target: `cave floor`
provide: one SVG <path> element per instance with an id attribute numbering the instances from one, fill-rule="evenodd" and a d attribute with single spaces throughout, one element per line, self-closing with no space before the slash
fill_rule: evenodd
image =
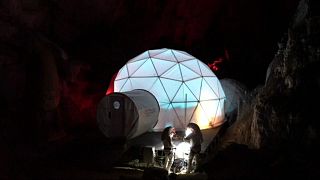
<path id="1" fill-rule="evenodd" d="M 19 149 L 11 153 L 10 161 L 3 177 L 22 179 L 106 179 L 117 179 L 121 178 L 136 179 L 141 179 L 143 172 L 137 168 L 126 169 L 126 167 L 116 168 L 115 167 L 123 165 L 120 161 L 130 146 L 151 146 L 160 142 L 160 133 L 147 133 L 126 143 L 121 139 L 107 139 L 98 131 L 93 131 L 70 137 L 67 136 L 58 140 L 35 147 L 31 147 L 22 145 Z M 205 141 L 203 144 L 203 150 L 207 147 L 211 140 L 215 135 L 219 129 L 202 130 Z M 178 175 L 179 178 L 186 179 L 194 177 L 206 177 L 200 174 L 190 174 L 188 175 Z"/>

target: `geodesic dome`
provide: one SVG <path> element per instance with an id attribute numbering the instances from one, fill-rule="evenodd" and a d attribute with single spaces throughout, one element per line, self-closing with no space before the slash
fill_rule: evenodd
<path id="1" fill-rule="evenodd" d="M 124 92 L 136 89 L 143 89 L 148 91 L 156 97 L 160 107 L 160 111 L 157 124 L 152 130 L 161 131 L 166 127 L 170 125 L 178 129 L 185 129 L 188 123 L 192 122 L 198 124 L 201 129 L 204 129 L 221 125 L 224 121 L 224 108 L 225 94 L 218 79 L 208 66 L 193 56 L 183 51 L 163 48 L 165 49 L 149 50 L 128 61 L 119 71 L 114 82 L 114 92 Z"/>

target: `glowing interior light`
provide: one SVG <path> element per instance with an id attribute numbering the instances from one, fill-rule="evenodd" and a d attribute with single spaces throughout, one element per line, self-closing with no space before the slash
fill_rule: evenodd
<path id="1" fill-rule="evenodd" d="M 187 128 L 185 132 L 185 137 L 189 136 L 192 132 L 193 131 L 189 128 Z"/>
<path id="2" fill-rule="evenodd" d="M 188 158 L 190 151 L 190 147 L 191 147 L 190 143 L 186 142 L 182 142 L 177 145 L 175 154 L 176 158 L 184 158 L 184 159 Z"/>
<path id="3" fill-rule="evenodd" d="M 209 122 L 204 112 L 203 113 L 203 109 L 200 107 L 198 107 L 195 113 L 195 114 L 197 121 L 198 122 L 196 122 L 200 129 L 205 129 L 209 127 Z"/>
<path id="4" fill-rule="evenodd" d="M 225 96 L 221 84 L 216 76 L 209 67 L 198 59 L 183 51 L 163 48 L 163 49 L 149 50 L 129 60 L 118 72 L 114 82 L 114 92 L 124 92 L 136 89 L 143 89 L 153 94 L 159 104 L 160 110 L 157 124 L 153 128 L 154 131 L 162 131 L 167 125 L 171 125 L 178 130 L 183 130 L 191 122 L 198 124 L 201 129 L 211 128 L 222 124 L 224 119 L 218 119 L 214 117 L 217 111 L 224 112 L 220 110 L 224 107 L 218 104 L 224 103 Z M 212 105 L 205 108 L 206 104 Z M 219 108 L 218 110 L 213 108 Z"/>

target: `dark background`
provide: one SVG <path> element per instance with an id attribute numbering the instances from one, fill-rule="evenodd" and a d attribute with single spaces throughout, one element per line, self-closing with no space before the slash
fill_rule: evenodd
<path id="1" fill-rule="evenodd" d="M 260 1 L 250 0 L 174 1 L 141 0 L 135 1 L 113 0 L 106 1 L 98 0 L 87 1 L 83 0 L 2 0 L 0 4 L 0 63 L 1 81 L 0 95 L 4 113 L 11 109 L 15 113 L 24 109 L 26 114 L 34 110 L 28 110 L 30 104 L 37 104 L 39 99 L 56 99 L 60 109 L 65 109 L 62 118 L 71 125 L 88 122 L 95 126 L 95 113 L 96 105 L 103 96 L 113 75 L 130 59 L 147 50 L 161 48 L 170 48 L 185 51 L 207 64 L 212 64 L 218 60 L 223 61 L 215 64 L 218 70 L 214 71 L 218 78 L 232 78 L 239 81 L 251 89 L 264 84 L 267 67 L 272 60 L 278 48 L 277 44 L 287 32 L 299 0 L 278 0 Z M 58 85 L 54 86 L 45 80 L 54 77 L 56 72 L 43 75 L 44 66 L 51 67 L 48 63 L 44 65 L 40 63 L 51 57 L 54 59 L 58 75 Z M 52 97 L 45 96 L 49 92 L 60 92 Z"/>
<path id="2" fill-rule="evenodd" d="M 43 32 L 49 38 L 66 50 L 73 60 L 85 61 L 95 68 L 93 75 L 98 76 L 107 73 L 104 77 L 93 77 L 94 80 L 108 81 L 111 75 L 124 65 L 128 60 L 149 49 L 170 48 L 186 51 L 206 63 L 212 63 L 217 57 L 223 57 L 226 50 L 229 56 L 228 67 L 215 73 L 221 78 L 228 77 L 239 80 L 251 88 L 264 82 L 266 69 L 277 49 L 277 44 L 286 31 L 297 5 L 297 0 L 290 1 L 286 0 L 278 1 L 232 0 L 224 1 L 220 0 L 206 1 L 103 1 L 96 0 L 92 1 L 70 1 L 59 1 L 48 3 L 48 10 L 43 27 L 39 27 L 39 31 Z"/>
<path id="3" fill-rule="evenodd" d="M 283 36 L 296 9 L 298 0 L 273 0 L 267 1 L 241 0 L 183 1 L 159 1 L 155 0 L 145 1 L 133 1 L 111 0 L 107 1 L 95 0 L 90 1 L 82 0 L 71 0 L 67 1 L 51 0 L 42 1 L 38 0 L 27 1 L 23 0 L 3 0 L 0 5 L 1 9 L 2 35 L 1 41 L 10 44 L 20 40 L 24 37 L 24 33 L 40 33 L 63 49 L 69 57 L 69 61 L 79 61 L 84 62 L 94 69 L 90 74 L 93 81 L 108 82 L 111 75 L 124 65 L 128 60 L 149 49 L 170 48 L 186 51 L 206 63 L 212 63 L 217 57 L 223 57 L 226 50 L 229 56 L 228 68 L 216 72 L 221 78 L 230 77 L 241 81 L 251 88 L 264 82 L 266 69 L 277 49 L 277 44 Z M 18 32 L 21 37 L 12 37 Z"/>
<path id="4" fill-rule="evenodd" d="M 49 149 L 41 150 L 39 146 L 63 137 L 59 143 L 68 142 L 69 137 L 73 138 L 85 134 L 89 128 L 96 129 L 96 107 L 99 101 L 104 95 L 113 74 L 117 72 L 128 60 L 149 49 L 170 48 L 185 51 L 207 64 L 222 61 L 215 66 L 219 69 L 214 71 L 218 78 L 232 78 L 241 82 L 251 90 L 260 85 L 264 84 L 267 67 L 272 60 L 278 49 L 277 45 L 286 34 L 299 0 L 213 0 L 209 1 L 193 0 L 174 1 L 170 0 L 139 0 L 135 1 L 115 0 L 1 0 L 0 5 L 0 131 L 0 175 L 16 174 L 23 171 L 27 174 L 30 167 L 39 167 L 47 165 L 46 161 L 34 164 L 34 160 L 56 151 L 49 148 L 54 146 L 45 146 Z M 61 159 L 75 153 L 74 150 L 92 153 L 89 146 L 98 144 L 90 144 L 91 140 L 85 140 L 80 138 L 82 146 L 73 145 L 62 150 L 65 156 L 55 155 Z M 58 168 L 62 161 L 58 161 L 50 165 Z M 83 150 L 82 144 L 87 144 Z M 75 162 L 82 163 L 84 159 Z M 39 172 L 35 170 L 32 175 Z M 47 63 L 52 61 L 54 65 Z M 71 161 L 79 157 L 75 156 Z M 95 157 L 97 161 L 101 159 Z"/>

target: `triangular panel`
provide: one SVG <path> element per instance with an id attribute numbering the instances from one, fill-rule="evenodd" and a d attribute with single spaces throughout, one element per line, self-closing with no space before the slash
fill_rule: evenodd
<path id="1" fill-rule="evenodd" d="M 173 50 L 172 52 L 173 52 L 177 60 L 180 62 L 192 59 L 194 59 L 194 57 L 187 55 L 184 53 L 182 53 L 178 51 Z"/>
<path id="2" fill-rule="evenodd" d="M 203 76 L 216 76 L 214 74 L 209 67 L 202 62 L 200 61 L 198 61 L 201 72 Z"/>
<path id="3" fill-rule="evenodd" d="M 156 125 L 153 129 L 157 131 L 162 131 L 164 128 L 169 126 L 173 126 L 170 115 L 171 115 L 170 112 L 171 110 L 172 112 L 171 105 L 167 103 L 159 103 L 160 109 L 160 111 L 157 124 Z"/>
<path id="4" fill-rule="evenodd" d="M 143 60 L 136 61 L 128 63 L 127 64 L 129 75 L 130 76 L 139 68 L 144 64 L 147 59 L 143 59 Z"/>
<path id="5" fill-rule="evenodd" d="M 184 110 L 180 107 L 182 107 L 182 104 L 173 103 L 171 104 L 174 114 L 171 115 L 176 118 L 172 119 L 174 120 L 173 123 L 174 126 L 172 126 L 178 129 L 184 129 L 184 115 L 179 112 Z M 181 115 L 183 116 L 178 116 Z"/>
<path id="6" fill-rule="evenodd" d="M 217 96 L 217 97 L 221 97 L 219 95 L 217 83 L 219 81 L 217 77 L 205 77 L 203 78 L 204 80 L 214 92 Z"/>
<path id="7" fill-rule="evenodd" d="M 126 82 L 122 87 L 119 92 L 124 92 L 133 90 L 132 85 L 130 80 L 129 78 L 127 82 L 126 80 Z"/>
<path id="8" fill-rule="evenodd" d="M 192 101 L 194 102 L 198 101 L 198 100 L 186 85 L 183 82 L 183 85 L 181 86 L 176 94 L 177 95 L 173 98 L 173 102 L 182 102 L 186 101 L 188 102 Z"/>
<path id="9" fill-rule="evenodd" d="M 199 76 L 199 75 L 190 69 L 185 66 L 181 64 L 180 63 L 180 68 L 182 75 L 183 81 L 188 81 L 186 80 L 194 79 L 201 76 Z"/>
<path id="10" fill-rule="evenodd" d="M 153 65 L 150 58 L 149 60 L 148 58 L 148 60 L 144 62 L 142 66 L 133 73 L 131 77 L 144 77 L 157 76 L 156 70 L 155 70 Z"/>
<path id="11" fill-rule="evenodd" d="M 182 85 L 182 82 L 168 79 L 160 78 L 160 80 L 162 83 L 166 92 L 166 93 L 168 96 L 171 102 L 172 98 L 173 99 L 181 85 Z"/>
<path id="12" fill-rule="evenodd" d="M 219 98 L 217 94 L 215 94 L 215 93 L 207 83 L 204 79 L 202 82 L 202 84 L 200 97 L 200 101 L 205 100 L 215 100 Z"/>
<path id="13" fill-rule="evenodd" d="M 161 75 L 166 71 L 172 67 L 176 64 L 176 62 L 168 61 L 157 59 L 152 58 L 152 61 L 154 65 L 154 67 L 156 67 L 157 74 L 160 76 Z"/>
<path id="14" fill-rule="evenodd" d="M 117 75 L 115 80 L 124 79 L 128 77 L 127 65 L 126 65 L 122 67 L 119 71 Z"/>
<path id="15" fill-rule="evenodd" d="M 185 108 L 184 108 L 186 104 L 186 103 L 181 102 L 179 103 L 171 103 L 173 108 L 174 108 L 177 114 L 178 119 L 180 120 L 184 120 L 185 116 L 184 114 L 185 110 Z"/>
<path id="16" fill-rule="evenodd" d="M 200 98 L 200 90 L 202 89 L 200 89 L 202 81 L 202 78 L 198 78 L 196 79 L 184 82 L 190 90 L 199 101 Z"/>
<path id="17" fill-rule="evenodd" d="M 163 85 L 159 79 L 160 78 L 158 78 L 150 89 L 150 91 L 156 98 L 159 104 L 163 103 L 167 103 L 167 105 L 170 101 L 166 93 L 164 87 L 163 89 Z"/>
<path id="18" fill-rule="evenodd" d="M 181 123 L 185 127 L 186 127 L 188 123 L 189 123 L 191 119 L 195 109 L 196 109 L 198 103 L 196 102 L 191 102 L 187 103 L 172 103 L 172 105 L 174 108 Z"/>
<path id="19" fill-rule="evenodd" d="M 193 59 L 195 60 L 190 60 L 182 62 L 180 63 L 182 64 L 189 68 L 199 75 L 201 76 L 202 75 L 200 70 L 198 62 L 197 61 L 199 60 Z"/>
<path id="20" fill-rule="evenodd" d="M 195 108 L 194 107 L 193 114 L 191 116 L 189 123 L 197 123 L 197 109 L 199 105 L 200 107 L 200 105 L 198 102 Z"/>
<path id="21" fill-rule="evenodd" d="M 211 123 L 212 123 L 213 126 L 216 126 L 221 124 L 222 122 L 223 124 L 224 118 L 224 100 L 220 100 L 218 103 L 217 109 L 215 115 L 215 116 Z"/>
<path id="22" fill-rule="evenodd" d="M 197 108 L 196 108 L 192 117 L 191 122 L 196 123 L 200 128 L 201 129 L 205 129 L 210 127 L 210 122 L 207 116 L 206 115 L 205 111 L 203 110 L 200 104 L 198 104 Z"/>
<path id="23" fill-rule="evenodd" d="M 164 52 L 156 55 L 152 57 L 165 60 L 177 62 L 177 61 L 174 56 L 171 50 L 168 50 Z"/>
<path id="24" fill-rule="evenodd" d="M 217 101 L 201 101 L 200 103 L 201 107 L 205 113 L 207 118 L 208 118 L 210 122 L 214 120 L 217 114 L 217 113 L 219 106 L 219 100 L 215 100 Z"/>
<path id="25" fill-rule="evenodd" d="M 124 84 L 128 81 L 127 77 L 126 79 L 123 79 L 114 81 L 114 92 L 119 92 L 122 88 Z"/>
<path id="26" fill-rule="evenodd" d="M 196 109 L 199 103 L 197 102 L 188 102 L 187 105 L 186 113 L 187 115 L 186 120 L 187 118 L 187 123 L 190 123 L 192 118 L 194 115 Z"/>
<path id="27" fill-rule="evenodd" d="M 131 79 L 133 89 L 144 89 L 149 91 L 150 89 L 158 79 L 157 77 L 153 77 L 141 78 L 132 78 L 134 77 L 130 78 L 130 81 Z"/>
<path id="28" fill-rule="evenodd" d="M 176 64 L 176 65 L 169 69 L 164 73 L 160 76 L 164 78 L 171 79 L 181 81 L 182 81 L 182 78 L 180 69 L 179 64 Z"/>
<path id="29" fill-rule="evenodd" d="M 149 53 L 151 57 L 154 57 L 156 55 L 168 50 L 169 49 L 164 48 L 163 49 L 149 50 Z"/>

